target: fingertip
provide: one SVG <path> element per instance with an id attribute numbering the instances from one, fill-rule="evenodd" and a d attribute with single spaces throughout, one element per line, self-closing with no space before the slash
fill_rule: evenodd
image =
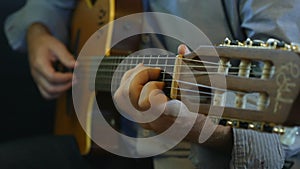
<path id="1" fill-rule="evenodd" d="M 74 65 L 74 69 L 75 68 L 79 66 L 79 62 L 75 61 Z"/>
<path id="2" fill-rule="evenodd" d="M 74 68 L 77 66 L 75 65 L 79 65 L 78 64 L 72 55 L 68 56 L 67 66 L 70 68 Z"/>
<path id="3" fill-rule="evenodd" d="M 187 50 L 187 46 L 183 44 L 180 44 L 178 47 L 178 54 L 184 55 L 185 54 Z"/>
<path id="4" fill-rule="evenodd" d="M 57 57 L 62 64 L 69 68 L 74 68 L 76 66 L 76 62 L 75 58 L 68 50 L 65 46 L 61 45 L 57 45 L 55 49 L 53 50 L 56 50 L 55 53 Z"/>
<path id="5" fill-rule="evenodd" d="M 138 63 L 140 64 L 137 64 L 135 68 L 143 67 L 145 65 L 142 63 Z"/>

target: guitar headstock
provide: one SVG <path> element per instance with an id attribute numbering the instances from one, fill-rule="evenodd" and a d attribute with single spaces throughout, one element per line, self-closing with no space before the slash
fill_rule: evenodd
<path id="1" fill-rule="evenodd" d="M 284 125 L 288 120 L 290 125 L 300 125 L 300 119 L 289 119 L 293 116 L 290 113 L 294 102 L 298 97 L 300 86 L 300 66 L 299 47 L 295 44 L 289 44 L 272 39 L 266 42 L 248 39 L 244 42 L 232 41 L 225 39 L 224 43 L 216 47 L 200 47 L 199 52 L 190 54 L 178 59 L 191 68 L 197 83 L 200 95 L 200 104 L 199 113 L 208 114 L 210 109 L 217 112 L 223 108 L 222 120 L 219 122 L 235 127 L 250 128 L 270 132 L 276 132 L 280 133 L 284 130 L 273 127 L 277 125 Z M 185 95 L 179 92 L 171 97 L 180 99 Z M 180 81 L 188 81 L 190 77 L 184 76 L 180 76 Z M 209 117 L 213 118 L 218 115 L 209 112 Z M 218 55 L 214 54 L 216 50 Z"/>

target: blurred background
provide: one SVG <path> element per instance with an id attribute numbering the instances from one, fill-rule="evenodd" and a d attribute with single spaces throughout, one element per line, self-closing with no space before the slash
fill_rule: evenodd
<path id="1" fill-rule="evenodd" d="M 1 0 L 0 3 L 1 12 L 0 17 L 1 26 L 0 39 L 1 54 L 0 59 L 0 113 L 0 142 L 4 142 L 21 138 L 48 134 L 52 134 L 54 117 L 54 101 L 48 101 L 42 98 L 30 74 L 27 56 L 28 55 L 13 51 L 8 44 L 7 40 L 4 33 L 4 22 L 7 16 L 23 6 L 26 0 L 15 0 L 11 1 L 5 0 Z"/>

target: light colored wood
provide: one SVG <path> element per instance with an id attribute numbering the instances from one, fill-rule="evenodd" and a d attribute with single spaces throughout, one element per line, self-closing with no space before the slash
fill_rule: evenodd
<path id="1" fill-rule="evenodd" d="M 219 62 L 218 73 L 221 73 L 223 75 L 227 75 L 229 70 L 230 65 L 229 58 L 227 58 L 221 57 Z M 225 106 L 225 95 L 223 91 L 217 90 L 214 93 L 213 101 L 213 105 L 218 106 Z"/>
<path id="2" fill-rule="evenodd" d="M 70 48 L 74 55 L 77 56 L 83 47 L 85 48 L 86 56 L 95 56 L 91 50 L 98 50 L 100 44 L 90 44 L 90 46 L 84 46 L 87 40 L 100 28 L 108 23 L 112 23 L 114 19 L 134 13 L 142 12 L 142 2 L 139 0 L 132 0 L 128 1 L 124 0 L 96 0 L 93 5 L 90 0 L 79 0 L 76 8 L 73 13 L 73 18 L 71 26 L 71 43 Z M 90 150 L 92 143 L 89 135 L 91 135 L 91 121 L 93 103 L 96 103 L 93 93 L 94 91 L 89 91 L 85 90 L 81 94 L 81 104 L 86 106 L 80 108 L 75 114 L 72 102 L 72 98 L 70 94 L 66 94 L 58 99 L 56 115 L 55 130 L 55 134 L 70 135 L 74 135 L 78 143 L 81 154 L 88 154 Z M 136 44 L 140 41 L 138 37 L 132 38 L 124 43 L 121 43 L 112 49 L 110 49 L 111 44 L 114 32 L 113 24 L 109 24 L 108 32 L 101 35 L 106 40 L 105 47 L 106 55 L 117 54 L 114 51 L 122 52 L 128 54 L 127 50 L 132 51 L 137 48 Z M 89 75 L 92 67 L 90 62 L 81 70 L 88 76 L 84 76 L 85 79 L 79 79 L 87 82 L 90 80 Z M 88 82 L 81 88 L 85 89 L 89 89 Z M 106 99 L 102 99 L 103 104 L 106 104 Z M 82 125 L 87 130 L 83 131 Z M 78 120 L 78 119 L 80 119 L 81 125 Z M 86 60 L 90 60 L 87 57 Z"/>
<path id="3" fill-rule="evenodd" d="M 176 67 L 175 65 L 173 71 L 173 76 L 171 85 L 170 98 L 174 99 L 179 98 L 181 97 L 178 97 L 178 93 L 179 89 L 178 91 L 179 86 L 177 81 L 181 78 L 178 76 L 180 76 L 182 61 L 183 56 L 182 55 L 178 55 L 177 54 L 175 63 Z"/>
<path id="4" fill-rule="evenodd" d="M 244 60 L 241 60 L 239 67 L 238 76 L 243 77 L 244 77 L 248 78 L 250 74 L 251 64 L 250 60 L 242 59 Z M 245 95 L 241 93 L 237 93 L 236 95 L 235 102 L 235 106 L 239 108 L 245 108 L 246 106 L 246 99 Z"/>
<path id="5" fill-rule="evenodd" d="M 272 76 L 272 73 L 273 67 L 271 63 L 272 62 L 266 61 L 264 63 L 261 79 L 267 80 L 268 79 Z M 261 92 L 259 97 L 258 104 L 258 110 L 262 110 L 265 109 L 266 105 L 267 105 L 268 97 L 266 93 L 265 92 Z"/>
<path id="6" fill-rule="evenodd" d="M 111 21 L 114 16 L 114 11 L 110 11 L 115 8 L 114 5 L 114 0 L 104 0 L 98 1 L 92 6 L 85 0 L 80 0 L 73 14 L 72 28 L 71 33 L 71 50 L 77 55 L 91 35 L 102 26 L 107 23 Z M 88 109 L 92 106 L 88 106 L 85 110 L 80 110 L 81 113 L 76 114 L 72 105 L 72 96 L 67 94 L 66 94 L 59 98 L 57 102 L 57 106 L 55 126 L 55 134 L 62 135 L 74 135 L 78 144 L 81 154 L 88 154 L 90 150 L 91 146 L 91 141 L 89 137 L 90 133 L 91 119 L 90 115 L 92 110 Z M 83 105 L 90 105 L 84 102 L 89 102 L 93 103 L 90 93 L 82 93 L 82 101 L 81 101 Z M 106 39 L 110 42 L 111 37 L 107 36 Z M 83 119 L 79 124 L 78 118 Z M 88 69 L 84 72 L 89 72 Z M 81 127 L 84 126 L 85 130 Z M 84 67 L 86 69 L 89 67 Z M 101 15 L 101 18 L 98 17 Z M 85 80 L 89 80 L 88 78 Z M 87 88 L 89 87 L 85 86 Z"/>
<path id="7" fill-rule="evenodd" d="M 223 46 L 219 47 L 214 47 L 218 53 L 220 58 L 227 58 L 240 60 L 259 61 L 268 62 L 272 63 L 272 67 L 265 67 L 266 70 L 273 70 L 267 72 L 265 71 L 263 76 L 270 76 L 270 78 L 258 78 L 229 75 L 225 75 L 227 85 L 226 89 L 236 91 L 250 93 L 254 92 L 259 93 L 265 93 L 268 100 L 268 104 L 263 110 L 252 110 L 235 107 L 227 107 L 207 104 L 203 104 L 202 103 L 198 113 L 208 114 L 210 107 L 217 110 L 220 108 L 224 108 L 224 112 L 222 116 L 227 119 L 238 119 L 248 121 L 256 121 L 279 124 L 285 124 L 291 114 L 290 114 L 293 103 L 296 99 L 299 93 L 300 83 L 300 59 L 298 54 L 290 51 L 277 50 L 271 49 L 250 48 L 240 47 L 232 47 Z M 200 47 L 199 50 L 202 56 L 201 58 L 209 60 L 212 57 L 217 57 L 212 51 L 212 47 Z M 195 71 L 195 76 L 199 84 L 210 86 L 211 84 L 209 77 L 202 75 L 197 76 L 197 71 Z M 209 76 L 216 81 L 215 82 L 217 88 L 222 88 L 222 85 L 217 85 L 222 83 L 222 75 L 216 75 L 218 74 Z M 300 125 L 300 119 L 289 119 L 289 125 Z M 199 57 L 193 53 L 184 57 L 191 59 Z"/>

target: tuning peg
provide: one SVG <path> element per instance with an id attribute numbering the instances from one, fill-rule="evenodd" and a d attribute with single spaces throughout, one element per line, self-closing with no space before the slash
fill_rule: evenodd
<path id="1" fill-rule="evenodd" d="M 231 45 L 231 40 L 227 37 L 226 37 L 223 43 L 225 45 Z"/>

